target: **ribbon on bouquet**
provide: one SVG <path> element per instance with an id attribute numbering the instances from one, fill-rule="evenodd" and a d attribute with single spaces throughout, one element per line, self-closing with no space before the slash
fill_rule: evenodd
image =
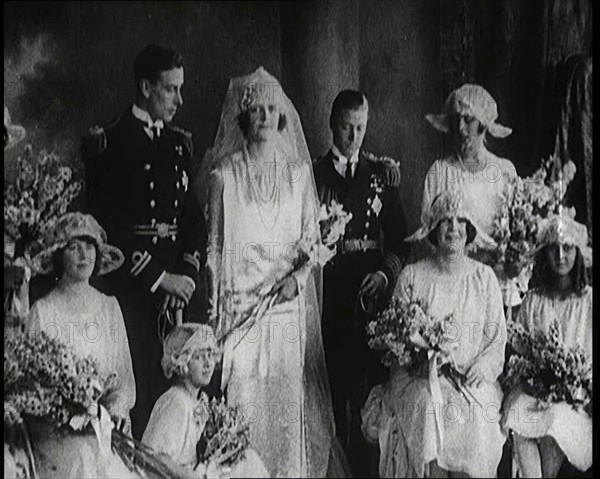
<path id="1" fill-rule="evenodd" d="M 438 374 L 437 361 L 438 353 L 428 349 L 429 382 L 430 392 L 432 396 L 437 435 L 438 459 L 443 450 L 444 434 L 442 417 L 441 416 L 441 411 L 443 404 L 443 399 Z"/>
<path id="2" fill-rule="evenodd" d="M 109 413 L 102 405 L 99 405 L 99 411 L 98 418 L 91 421 L 92 426 L 99 444 L 99 448 L 104 457 L 108 457 L 111 452 L 112 436 L 112 431 L 114 426 Z"/>

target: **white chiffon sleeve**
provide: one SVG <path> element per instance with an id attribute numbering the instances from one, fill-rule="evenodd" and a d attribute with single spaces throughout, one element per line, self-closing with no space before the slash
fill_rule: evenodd
<path id="1" fill-rule="evenodd" d="M 507 338 L 506 323 L 503 307 L 501 290 L 497 279 L 491 268 L 486 266 L 481 269 L 487 293 L 487 306 L 483 320 L 483 326 L 482 343 L 480 352 L 476 357 L 475 362 L 484 374 L 488 382 L 495 382 L 501 373 L 504 367 L 505 357 L 505 350 Z"/>
<path id="2" fill-rule="evenodd" d="M 110 413 L 119 417 L 128 417 L 130 411 L 135 404 L 136 398 L 136 391 L 135 380 L 129 346 L 129 341 L 121 309 L 117 299 L 114 297 L 108 297 L 109 304 L 107 308 L 109 312 L 108 324 L 110 325 L 109 340 L 112 346 L 107 349 L 111 350 L 112 357 L 109 363 L 110 368 L 117 374 L 116 385 L 107 399 L 106 406 Z"/>

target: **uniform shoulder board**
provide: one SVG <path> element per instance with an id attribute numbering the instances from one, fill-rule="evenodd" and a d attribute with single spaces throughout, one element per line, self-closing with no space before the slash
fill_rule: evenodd
<path id="1" fill-rule="evenodd" d="M 374 163 L 379 163 L 385 166 L 394 167 L 400 167 L 400 162 L 392 158 L 384 156 L 378 156 L 366 150 L 361 150 L 365 158 Z"/>
<path id="2" fill-rule="evenodd" d="M 399 161 L 389 157 L 383 156 L 378 156 L 368 151 L 362 150 L 362 152 L 365 158 L 373 163 L 380 165 L 383 169 L 387 184 L 394 187 L 400 185 L 401 178 L 400 163 Z"/>
<path id="3" fill-rule="evenodd" d="M 105 151 L 108 145 L 107 135 L 107 131 L 119 122 L 120 117 L 117 117 L 116 119 L 102 127 L 97 125 L 90 128 L 82 138 L 81 149 L 82 158 L 85 160 L 93 158 L 99 155 Z"/>
<path id="4" fill-rule="evenodd" d="M 82 138 L 81 149 L 81 153 L 84 160 L 94 158 L 106 150 L 107 144 L 106 132 L 104 128 L 99 126 L 94 126 L 88 130 L 88 131 Z"/>
<path id="5" fill-rule="evenodd" d="M 170 124 L 168 124 L 169 126 L 174 132 L 179 133 L 185 136 L 191 140 L 192 138 L 192 133 L 184 129 L 174 125 Z"/>

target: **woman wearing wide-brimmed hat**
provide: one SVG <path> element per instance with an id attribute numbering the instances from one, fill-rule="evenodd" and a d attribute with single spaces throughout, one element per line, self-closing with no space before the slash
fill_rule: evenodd
<path id="1" fill-rule="evenodd" d="M 437 375 L 435 363 L 424 363 L 422 372 L 414 374 L 399 366 L 391 367 L 389 383 L 373 389 L 363 409 L 363 431 L 368 439 L 381 445 L 379 477 L 445 477 L 466 474 L 471 477 L 495 477 L 506 438 L 499 425 L 502 392 L 497 379 L 503 370 L 506 339 L 506 326 L 498 280 L 490 267 L 469 257 L 465 252 L 477 240 L 488 243 L 492 241 L 477 225 L 461 190 L 449 189 L 439 194 L 434 200 L 420 229 L 407 239 L 411 241 L 428 241 L 433 251 L 428 257 L 407 266 L 401 273 L 394 294 L 406 300 L 421 300 L 427 314 L 440 319 L 453 314 L 457 347 L 450 354 L 456 369 L 466 376 L 465 384 L 477 401 L 467 400 L 452 386 L 445 376 Z"/>
<path id="2" fill-rule="evenodd" d="M 586 270 L 592 265 L 592 250 L 588 243 L 588 235 L 586 226 L 574 220 L 574 210 L 563 210 L 562 214 L 552 217 L 541 230 L 538 251 L 531 281 L 531 289 L 523 300 L 517 319 L 527 330 L 549 332 L 552 321 L 559 320 L 561 342 L 570 347 L 581 346 L 591 364 L 593 344 L 593 293 Z M 556 402 L 541 408 L 535 398 L 518 389 L 509 394 L 504 406 L 503 426 L 514 432 L 514 453 L 520 477 L 556 477 L 565 459 L 579 470 L 586 471 L 592 466 L 592 429 L 591 406 L 578 411 L 566 402 Z M 527 420 L 523 420 L 523 411 L 527 411 Z"/>
<path id="3" fill-rule="evenodd" d="M 497 122 L 498 114 L 497 104 L 490 94 L 483 87 L 473 84 L 466 84 L 450 93 L 445 103 L 442 114 L 430 114 L 425 117 L 435 129 L 450 136 L 453 148 L 452 154 L 433 163 L 428 172 L 425 180 L 422 204 L 422 218 L 426 213 L 433 200 L 438 194 L 452 186 L 457 186 L 465 191 L 467 197 L 473 198 L 472 212 L 479 225 L 487 234 L 491 234 L 494 217 L 500 206 L 501 196 L 507 178 L 517 174 L 513 164 L 510 160 L 498 157 L 489 151 L 485 145 L 485 139 L 488 134 L 496 138 L 505 138 L 513 131 Z"/>
<path id="4" fill-rule="evenodd" d="M 33 334 L 43 330 L 50 336 L 66 343 L 80 356 L 92 356 L 97 362 L 101 374 L 117 373 L 117 383 L 108 396 L 100 413 L 100 421 L 105 423 L 109 431 L 111 419 L 116 427 L 129 428 L 129 412 L 136 400 L 135 384 L 129 348 L 129 344 L 121 310 L 116 298 L 104 295 L 89 284 L 90 277 L 95 274 L 102 275 L 121 267 L 124 259 L 120 250 L 108 244 L 105 232 L 92 216 L 76 212 L 66 214 L 58 220 L 56 227 L 47 240 L 45 249 L 33 259 L 35 269 L 41 274 L 54 274 L 57 280 L 56 287 L 46 296 L 41 298 L 33 305 L 26 323 L 27 330 Z M 59 478 L 133 477 L 131 473 L 118 457 L 109 451 L 105 452 L 94 433 L 61 434 L 49 426 L 36 422 L 32 436 L 35 457 L 40 477 Z"/>

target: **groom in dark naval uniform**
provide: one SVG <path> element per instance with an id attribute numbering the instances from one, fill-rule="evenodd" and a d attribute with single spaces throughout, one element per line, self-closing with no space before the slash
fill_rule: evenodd
<path id="1" fill-rule="evenodd" d="M 135 438 L 140 440 L 155 402 L 168 386 L 161 368 L 162 346 L 161 340 L 190 304 L 190 300 L 199 289 L 199 275 L 205 265 L 206 233 L 204 218 L 189 182 L 193 151 L 191 134 L 170 122 L 183 102 L 181 94 L 184 77 L 182 57 L 173 50 L 151 44 L 138 54 L 133 65 L 137 91 L 135 103 L 114 121 L 102 127 L 93 127 L 82 141 L 82 156 L 86 170 L 88 210 L 106 230 L 110 242 L 120 248 L 125 256 L 125 263 L 119 270 L 107 276 L 100 286 L 105 292 L 116 296 L 123 311 L 136 381 L 136 403 L 131 412 L 132 431 Z M 186 320 L 199 321 L 194 317 L 188 317 L 186 312 Z"/>
<path id="2" fill-rule="evenodd" d="M 314 163 L 314 172 L 321 203 L 329 205 L 333 199 L 344 206 L 344 210 L 353 214 L 344 236 L 337 248 L 338 254 L 324 268 L 322 331 L 338 436 L 344 447 L 358 477 L 369 473 L 365 449 L 367 445 L 362 437 L 360 411 L 371 387 L 385 379 L 385 372 L 377 356 L 369 350 L 366 335 L 366 322 L 389 301 L 407 252 L 403 240 L 408 232 L 399 192 L 400 172 L 398 163 L 388 158 L 378 157 L 361 149 L 368 121 L 368 105 L 366 97 L 358 91 L 346 90 L 339 93 L 333 104 L 330 119 L 330 126 L 333 133 L 333 145 L 329 152 Z"/>

